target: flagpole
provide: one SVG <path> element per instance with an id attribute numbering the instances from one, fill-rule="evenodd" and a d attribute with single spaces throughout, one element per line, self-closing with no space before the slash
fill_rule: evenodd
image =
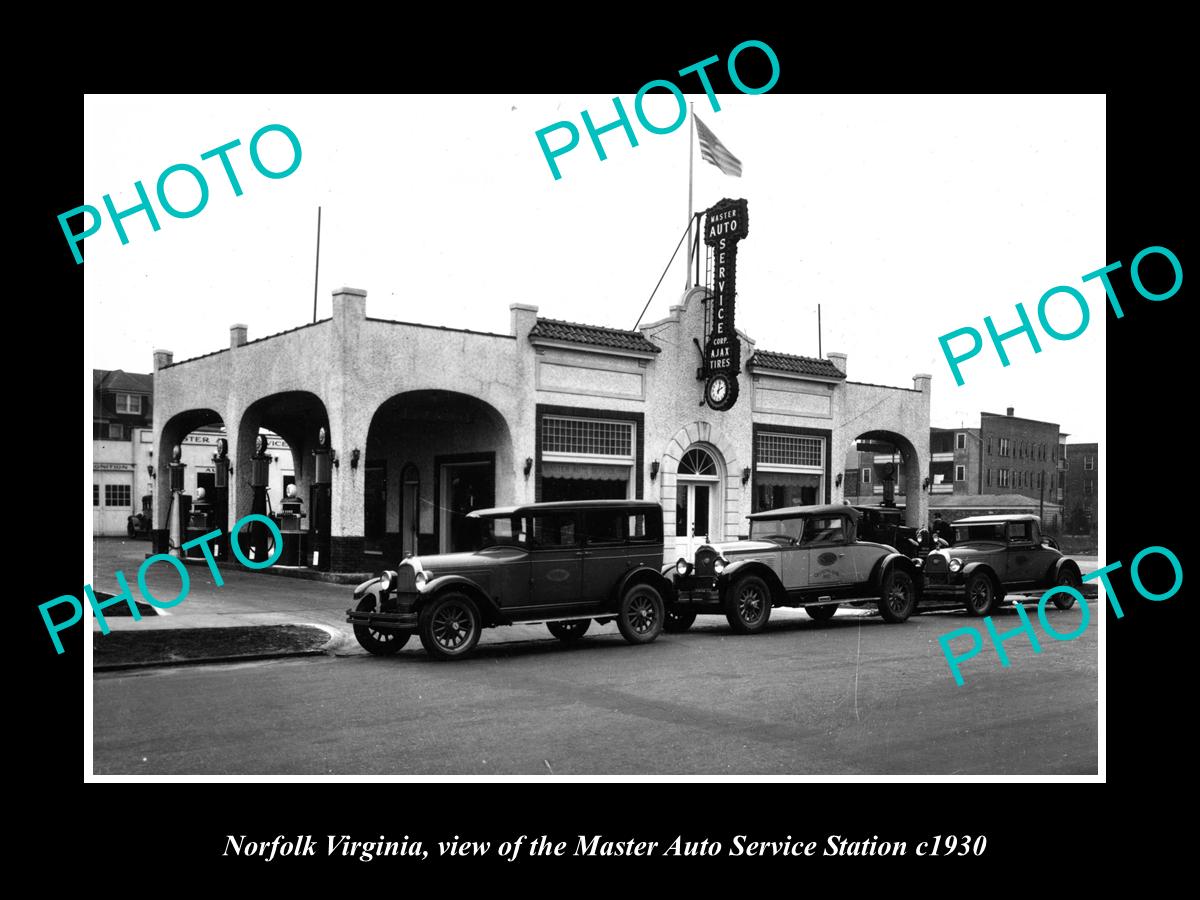
<path id="1" fill-rule="evenodd" d="M 691 103 L 689 113 L 689 140 L 688 145 L 689 167 L 688 196 L 688 247 L 686 281 L 685 290 L 689 290 L 692 286 L 691 277 L 692 273 L 693 253 L 692 231 L 693 213 L 693 133 L 694 103 Z"/>

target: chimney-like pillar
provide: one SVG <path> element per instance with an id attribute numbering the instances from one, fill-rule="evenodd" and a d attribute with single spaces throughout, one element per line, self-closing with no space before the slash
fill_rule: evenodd
<path id="1" fill-rule="evenodd" d="M 833 364 L 843 375 L 847 375 L 847 354 L 836 352 L 828 352 L 827 357 Z"/>
<path id="2" fill-rule="evenodd" d="M 232 349 L 247 344 L 248 328 L 247 324 L 235 324 L 230 327 L 230 348 Z"/>
<path id="3" fill-rule="evenodd" d="M 537 306 L 513 302 L 510 306 L 510 333 L 520 340 L 526 339 L 536 324 L 538 310 Z"/>
<path id="4" fill-rule="evenodd" d="M 153 351 L 154 369 L 156 371 L 172 364 L 173 360 L 173 351 L 161 349 L 156 349 Z"/>

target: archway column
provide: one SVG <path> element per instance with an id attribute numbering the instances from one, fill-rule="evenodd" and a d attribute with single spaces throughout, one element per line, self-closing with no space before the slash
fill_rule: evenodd
<path id="1" fill-rule="evenodd" d="M 719 500 L 721 507 L 720 520 L 723 532 L 721 539 L 726 540 L 736 539 L 741 524 L 742 512 L 742 487 L 739 473 L 743 465 L 736 455 L 735 446 L 719 429 L 706 422 L 696 421 L 681 428 L 667 444 L 660 459 L 660 500 L 663 510 L 664 562 L 670 562 L 680 557 L 676 545 L 676 505 L 679 494 L 678 471 L 679 462 L 688 448 L 696 444 L 714 453 L 715 461 L 723 475 L 716 484 L 721 493 Z"/>

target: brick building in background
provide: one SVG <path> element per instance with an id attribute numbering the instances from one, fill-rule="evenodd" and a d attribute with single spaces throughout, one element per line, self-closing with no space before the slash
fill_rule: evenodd
<path id="1" fill-rule="evenodd" d="M 1096 534 L 1098 524 L 1098 445 L 1094 443 L 1066 444 L 1065 470 L 1063 474 L 1065 482 L 1064 514 L 1067 530 L 1076 534 Z"/>

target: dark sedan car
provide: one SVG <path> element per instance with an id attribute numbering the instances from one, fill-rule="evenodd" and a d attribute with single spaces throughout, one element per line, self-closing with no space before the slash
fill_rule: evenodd
<path id="1" fill-rule="evenodd" d="M 480 543 L 476 551 L 405 558 L 394 571 L 388 571 L 354 588 L 355 609 L 346 611 L 360 645 L 375 655 L 390 655 L 401 649 L 414 632 L 430 655 L 445 660 L 464 658 L 475 648 L 483 628 L 518 623 L 545 622 L 553 635 L 567 643 L 583 636 L 593 618 L 602 624 L 616 619 L 621 635 L 632 645 L 653 642 L 661 632 L 672 587 L 660 572 L 663 553 L 662 509 L 656 502 L 599 500 L 545 503 L 473 511 L 468 517 L 479 525 Z"/>
<path id="2" fill-rule="evenodd" d="M 1062 553 L 1051 539 L 1041 534 L 1040 520 L 1036 515 L 977 515 L 952 522 L 953 546 L 931 552 L 925 559 L 923 596 L 928 600 L 960 600 L 970 615 L 983 616 L 990 615 L 1009 593 L 1040 591 L 1062 584 L 1079 589 L 1083 581 L 1078 565 Z M 1069 609 L 1075 602 L 1070 594 L 1059 594 L 1052 598 L 1058 609 Z"/>

